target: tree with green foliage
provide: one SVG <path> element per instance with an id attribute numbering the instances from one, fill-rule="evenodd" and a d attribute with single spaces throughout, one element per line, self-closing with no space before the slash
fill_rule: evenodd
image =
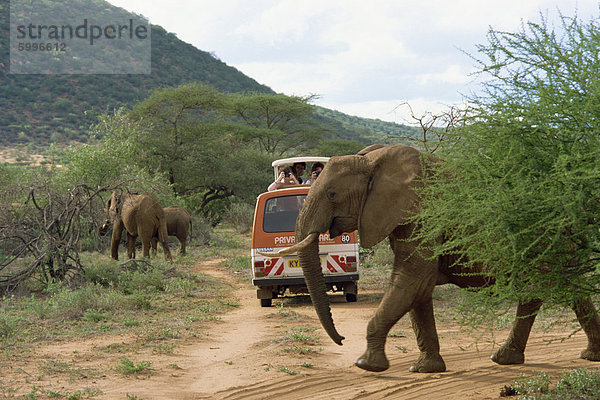
<path id="1" fill-rule="evenodd" d="M 319 156 L 333 156 L 355 154 L 361 150 L 365 147 L 365 145 L 351 140 L 337 139 L 326 139 L 321 141 L 321 143 L 310 153 Z"/>
<path id="2" fill-rule="evenodd" d="M 91 127 L 90 132 L 91 136 L 95 138 L 88 144 L 73 146 L 58 152 L 63 167 L 53 180 L 53 184 L 64 190 L 78 184 L 83 184 L 93 188 L 122 186 L 134 190 L 143 192 L 147 191 L 163 193 L 172 193 L 166 175 L 139 164 L 140 145 L 140 138 L 149 135 L 146 127 L 141 123 L 128 118 L 127 113 L 122 109 L 111 115 L 101 115 L 98 123 Z"/>
<path id="3" fill-rule="evenodd" d="M 600 95 L 600 26 L 598 20 L 587 22 L 561 15 L 558 26 L 552 25 L 547 17 L 541 16 L 541 22 L 528 22 L 516 33 L 489 30 L 487 44 L 479 46 L 477 60 L 483 80 L 483 94 L 473 99 L 464 127 L 450 132 L 438 153 L 443 160 L 435 175 L 426 181 L 422 194 L 425 205 L 416 219 L 422 228 L 418 237 L 435 247 L 435 255 L 457 253 L 467 256 L 462 260 L 468 265 L 484 264 L 496 282 L 489 290 L 496 300 L 525 300 L 540 298 L 553 303 L 572 304 L 574 300 L 598 291 L 600 282 Z"/>
<path id="4" fill-rule="evenodd" d="M 189 143 L 194 141 L 197 136 L 202 136 L 203 123 L 213 121 L 215 112 L 223 108 L 224 96 L 212 87 L 196 84 L 189 84 L 174 88 L 169 88 L 157 90 L 149 97 L 137 105 L 130 114 L 133 120 L 148 122 L 147 134 L 138 138 L 144 160 L 148 165 L 159 169 L 167 173 L 171 185 L 175 184 L 179 174 L 183 173 L 184 166 L 190 155 Z M 176 186 L 176 190 L 180 189 Z"/>
<path id="5" fill-rule="evenodd" d="M 156 91 L 147 99 L 136 106 L 129 115 L 132 120 L 144 126 L 144 133 L 136 137 L 135 141 L 137 165 L 151 171 L 157 171 L 166 175 L 176 194 L 190 200 L 190 207 L 200 214 L 210 202 L 235 196 L 250 203 L 268 184 L 271 156 L 258 148 L 257 139 L 265 134 L 264 130 L 230 119 L 232 95 L 221 93 L 210 87 L 197 84 L 190 84 L 174 88 L 169 88 Z"/>
<path id="6" fill-rule="evenodd" d="M 309 103 L 315 96 L 309 96 L 305 97 L 263 94 L 253 94 L 251 95 L 232 95 L 230 105 L 232 114 L 237 117 L 245 124 L 257 130 L 256 139 L 261 149 L 271 154 L 279 156 L 291 152 L 300 152 L 309 148 L 316 147 L 320 141 L 323 128 L 316 124 L 312 116 L 313 108 Z"/>

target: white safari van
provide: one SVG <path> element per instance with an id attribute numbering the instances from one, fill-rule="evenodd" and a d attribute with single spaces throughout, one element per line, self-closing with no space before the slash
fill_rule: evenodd
<path id="1" fill-rule="evenodd" d="M 289 247 L 295 243 L 295 223 L 301 207 L 310 189 L 310 185 L 294 185 L 263 193 L 258 196 L 254 216 L 251 249 L 253 283 L 257 288 L 257 296 L 260 300 L 261 306 L 268 307 L 272 305 L 272 299 L 284 294 L 287 289 L 291 293 L 307 293 L 302 269 L 296 252 L 288 256 L 268 257 L 258 253 L 274 253 L 281 249 Z M 359 278 L 359 261 L 358 242 L 356 232 L 347 232 L 331 240 L 328 233 L 321 234 L 319 238 L 320 259 L 328 290 L 343 291 L 348 302 L 357 301 L 357 282 Z M 309 172 L 311 163 L 320 162 L 324 164 L 328 161 L 329 157 L 294 157 L 274 161 L 273 164 L 276 180 L 281 166 L 291 165 L 296 162 L 305 162 Z"/>

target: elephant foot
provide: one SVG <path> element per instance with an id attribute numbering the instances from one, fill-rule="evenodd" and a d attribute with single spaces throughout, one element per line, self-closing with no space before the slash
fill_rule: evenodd
<path id="1" fill-rule="evenodd" d="M 505 344 L 494 354 L 490 357 L 492 361 L 501 365 L 524 364 L 524 352 L 519 350 L 513 346 Z"/>
<path id="2" fill-rule="evenodd" d="M 373 372 L 381 372 L 387 370 L 389 367 L 389 362 L 383 351 L 379 350 L 367 350 L 355 363 L 356 366 L 362 369 Z"/>
<path id="3" fill-rule="evenodd" d="M 580 358 L 591 361 L 600 361 L 600 350 L 593 350 L 589 348 L 588 348 L 581 352 Z"/>
<path id="4" fill-rule="evenodd" d="M 446 366 L 444 361 L 439 354 L 431 355 L 422 352 L 418 359 L 409 369 L 410 372 L 421 373 L 425 373 L 442 372 L 446 371 Z"/>

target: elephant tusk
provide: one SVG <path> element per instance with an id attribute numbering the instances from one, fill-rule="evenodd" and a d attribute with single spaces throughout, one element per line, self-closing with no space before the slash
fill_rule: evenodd
<path id="1" fill-rule="evenodd" d="M 314 231 L 313 233 L 309 234 L 305 239 L 298 243 L 290 247 L 282 249 L 277 252 L 270 253 L 258 251 L 258 253 L 264 256 L 269 257 L 275 257 L 286 256 L 303 249 L 309 245 L 315 240 L 318 239 L 319 233 Z"/>

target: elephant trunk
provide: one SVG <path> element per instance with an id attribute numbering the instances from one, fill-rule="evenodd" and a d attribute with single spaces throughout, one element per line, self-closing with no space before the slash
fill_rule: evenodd
<path id="1" fill-rule="evenodd" d="M 318 234 L 317 238 L 311 243 L 298 252 L 304 275 L 306 284 L 310 294 L 312 302 L 322 326 L 330 337 L 336 344 L 341 345 L 344 337 L 339 334 L 335 328 L 330 308 L 329 299 L 326 292 L 327 290 L 320 262 L 318 240 Z M 299 239 L 297 234 L 297 240 Z"/>

